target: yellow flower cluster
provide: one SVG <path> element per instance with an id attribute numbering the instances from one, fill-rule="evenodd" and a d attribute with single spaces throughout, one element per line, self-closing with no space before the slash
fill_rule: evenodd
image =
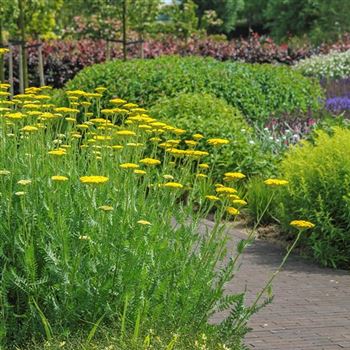
<path id="1" fill-rule="evenodd" d="M 291 226 L 296 228 L 300 230 L 309 229 L 316 227 L 314 226 L 316 225 L 308 221 L 302 220 L 294 220 L 290 222 L 290 224 Z"/>

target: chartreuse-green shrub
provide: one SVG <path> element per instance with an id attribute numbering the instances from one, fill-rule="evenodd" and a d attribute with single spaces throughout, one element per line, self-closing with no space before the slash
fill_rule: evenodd
<path id="1" fill-rule="evenodd" d="M 350 130 L 337 127 L 331 135 L 323 131 L 319 132 L 313 143 L 305 142 L 290 149 L 281 165 L 281 173 L 285 179 L 289 181 L 289 185 L 278 199 L 280 203 L 276 214 L 285 226 L 295 217 L 307 219 L 315 223 L 316 227 L 304 235 L 302 242 L 313 257 L 323 265 L 335 267 L 350 268 L 350 262 L 350 152 Z"/>
<path id="2" fill-rule="evenodd" d="M 230 140 L 230 144 L 225 147 L 216 155 L 211 156 L 210 163 L 215 165 L 215 175 L 222 174 L 226 171 L 234 170 L 243 172 L 247 175 L 266 174 L 273 172 L 275 165 L 271 154 L 265 154 L 261 151 L 259 143 L 255 138 L 252 129 L 247 123 L 239 110 L 229 105 L 225 100 L 217 98 L 213 95 L 196 93 L 180 93 L 176 97 L 170 98 L 164 98 L 158 101 L 149 111 L 151 115 L 170 123 L 176 124 L 177 126 L 186 130 L 186 134 L 181 135 L 181 139 L 185 142 L 195 134 L 201 134 L 210 137 L 220 137 Z M 198 140 L 199 145 L 202 149 L 206 148 L 205 141 Z"/>
<path id="3" fill-rule="evenodd" d="M 91 66 L 83 70 L 71 81 L 67 85 L 67 89 L 79 89 L 84 88 L 90 91 L 101 85 L 108 88 L 104 98 L 105 102 L 115 96 L 127 99 L 145 106 L 150 107 L 163 97 L 173 97 L 182 92 L 209 93 L 226 100 L 227 103 L 239 109 L 249 120 L 263 122 L 272 115 L 283 113 L 305 112 L 310 109 L 314 110 L 318 109 L 322 93 L 319 83 L 314 80 L 305 77 L 288 67 L 230 62 L 221 62 L 211 58 L 168 56 L 150 60 L 132 60 L 127 62 L 115 61 Z"/>

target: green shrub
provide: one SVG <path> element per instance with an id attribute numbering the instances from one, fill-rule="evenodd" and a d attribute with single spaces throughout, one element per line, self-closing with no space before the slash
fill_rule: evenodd
<path id="1" fill-rule="evenodd" d="M 304 218 L 315 223 L 316 227 L 304 236 L 303 242 L 315 259 L 327 266 L 350 268 L 350 238 L 349 234 L 350 224 L 350 152 L 350 130 L 336 127 L 332 136 L 323 131 L 319 132 L 313 143 L 305 142 L 289 151 L 281 165 L 281 173 L 290 182 L 288 187 L 279 199 L 280 205 L 277 214 L 286 228 L 289 221 L 296 218 Z"/>
<path id="2" fill-rule="evenodd" d="M 230 144 L 222 147 L 218 155 L 211 155 L 211 163 L 215 163 L 214 167 L 217 175 L 230 170 L 237 170 L 249 175 L 273 172 L 274 163 L 271 156 L 265 155 L 261 152 L 259 142 L 254 138 L 254 134 L 242 115 L 237 109 L 229 105 L 223 100 L 207 94 L 189 93 L 182 93 L 173 98 L 165 98 L 156 103 L 150 110 L 150 114 L 153 116 L 175 125 L 188 131 L 185 135 L 181 135 L 183 140 L 190 139 L 194 133 L 199 133 L 209 137 L 216 137 L 225 138 L 230 140 Z M 202 149 L 206 148 L 204 141 L 203 144 L 199 143 Z"/>
<path id="3" fill-rule="evenodd" d="M 264 122 L 270 115 L 284 112 L 291 113 L 299 111 L 304 112 L 310 109 L 319 109 L 319 98 L 322 94 L 319 83 L 304 77 L 299 73 L 287 67 L 229 62 L 221 62 L 210 58 L 188 57 L 182 58 L 174 56 L 172 57 L 163 57 L 151 60 L 132 60 L 127 62 L 115 61 L 91 66 L 82 71 L 71 81 L 67 85 L 68 90 L 85 88 L 90 91 L 99 86 L 104 86 L 108 88 L 103 102 L 114 96 L 128 99 L 133 102 L 146 106 L 150 106 L 156 103 L 161 97 L 173 97 L 182 92 L 191 92 L 210 93 L 225 100 L 231 105 L 238 108 L 249 119 Z"/>
<path id="4" fill-rule="evenodd" d="M 333 52 L 329 54 L 325 55 L 312 56 L 312 57 L 300 61 L 294 68 L 303 74 L 306 76 L 310 76 L 320 78 L 337 79 L 346 78 L 350 76 L 350 50 L 345 52 Z"/>

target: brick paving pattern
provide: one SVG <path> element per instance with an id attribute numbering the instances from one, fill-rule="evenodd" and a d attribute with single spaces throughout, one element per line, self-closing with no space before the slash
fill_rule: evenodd
<path id="1" fill-rule="evenodd" d="M 249 349 L 260 350 L 333 350 L 350 349 L 350 272 L 319 267 L 310 261 L 297 256 L 291 256 L 283 270 L 276 278 L 273 283 L 273 289 L 274 299 L 272 303 L 261 310 L 253 316 L 249 324 L 253 330 L 246 336 L 246 343 Z M 227 285 L 227 292 L 238 292 L 247 288 L 247 303 L 251 302 L 264 285 L 268 278 L 276 269 L 282 260 L 285 251 L 275 245 L 265 241 L 257 240 L 243 254 L 241 267 L 235 278 Z M 232 238 L 229 249 L 234 249 L 233 244 L 246 236 L 243 229 L 230 229 L 229 234 Z M 216 315 L 213 321 L 220 321 L 222 315 Z M 210 223 L 205 221 L 205 225 L 213 225 Z"/>

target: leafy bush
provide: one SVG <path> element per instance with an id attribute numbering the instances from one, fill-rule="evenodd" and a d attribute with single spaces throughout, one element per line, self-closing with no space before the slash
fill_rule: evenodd
<path id="1" fill-rule="evenodd" d="M 316 77 L 320 79 L 337 79 L 348 78 L 350 75 L 350 50 L 344 52 L 332 52 L 326 55 L 321 55 L 315 56 L 302 60 L 295 65 L 295 69 L 299 71 L 306 76 Z"/>
<path id="2" fill-rule="evenodd" d="M 319 83 L 304 77 L 299 73 L 286 67 L 266 65 L 255 65 L 227 62 L 220 62 L 210 58 L 189 57 L 183 58 L 175 56 L 158 58 L 153 60 L 135 60 L 127 62 L 115 61 L 86 68 L 67 84 L 67 89 L 72 90 L 84 87 L 90 90 L 102 85 L 108 88 L 105 100 L 115 96 L 122 97 L 128 97 L 134 102 L 150 106 L 156 103 L 160 97 L 173 97 L 182 92 L 193 92 L 210 93 L 225 100 L 231 105 L 237 108 L 249 119 L 263 122 L 272 114 L 287 112 L 305 111 L 319 108 L 319 99 L 322 94 Z"/>
<path id="3" fill-rule="evenodd" d="M 300 145 L 292 148 L 287 154 L 281 166 L 281 173 L 289 182 L 289 187 L 279 198 L 281 204 L 277 214 L 285 225 L 294 217 L 300 217 L 309 219 L 317 225 L 311 233 L 305 234 L 303 242 L 315 259 L 327 266 L 350 268 L 350 238 L 349 234 L 350 224 L 350 194 L 349 190 L 350 176 L 350 156 L 348 151 L 350 147 L 350 130 L 335 127 L 331 136 L 327 132 L 320 131 L 314 142 L 304 142 Z"/>
<path id="4" fill-rule="evenodd" d="M 189 93 L 182 93 L 172 98 L 165 98 L 157 102 L 150 110 L 150 114 L 167 122 L 175 124 L 189 132 L 181 137 L 184 140 L 191 138 L 193 134 L 197 133 L 206 135 L 208 137 L 219 137 L 231 140 L 229 145 L 222 149 L 217 157 L 212 156 L 211 163 L 215 163 L 215 175 L 221 174 L 226 171 L 233 170 L 241 171 L 248 175 L 267 173 L 271 172 L 275 165 L 271 156 L 261 153 L 259 142 L 255 138 L 251 129 L 240 112 L 235 108 L 229 105 L 223 100 L 207 94 Z M 205 148 L 205 144 L 200 142 L 200 147 Z"/>

